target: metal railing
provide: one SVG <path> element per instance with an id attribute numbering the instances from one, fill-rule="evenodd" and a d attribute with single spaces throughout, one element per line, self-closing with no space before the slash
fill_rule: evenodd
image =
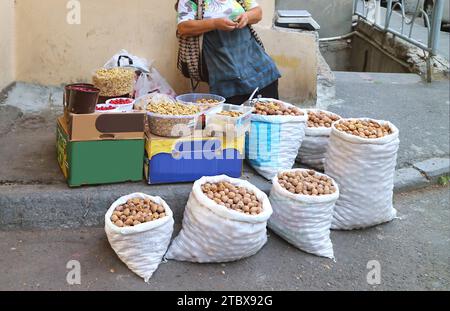
<path id="1" fill-rule="evenodd" d="M 384 24 L 381 24 L 380 11 L 380 0 L 354 0 L 354 14 L 367 22 L 374 27 L 384 32 L 390 33 L 418 47 L 427 52 L 427 80 L 431 82 L 431 64 L 430 60 L 432 56 L 436 55 L 439 44 L 440 36 L 440 31 L 445 0 L 435 0 L 430 22 L 427 12 L 423 9 L 424 0 L 417 0 L 416 8 L 411 17 L 406 16 L 404 0 L 392 1 L 394 0 L 387 0 L 386 14 Z M 413 28 L 417 25 L 416 20 L 419 16 L 423 16 L 425 25 L 427 28 L 427 37 L 426 44 L 413 36 Z M 393 13 L 397 8 L 401 17 L 401 25 L 400 30 L 394 29 L 391 25 L 391 21 Z"/>

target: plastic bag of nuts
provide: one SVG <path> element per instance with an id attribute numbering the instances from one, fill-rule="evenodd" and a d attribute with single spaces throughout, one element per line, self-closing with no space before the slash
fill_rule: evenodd
<path id="1" fill-rule="evenodd" d="M 331 133 L 331 124 L 342 118 L 340 116 L 331 112 L 317 109 L 307 109 L 308 116 L 308 120 L 304 138 L 297 157 L 297 161 L 309 167 L 323 171 L 324 167 L 324 163 L 329 141 L 329 137 Z"/>
<path id="2" fill-rule="evenodd" d="M 267 102 L 271 104 L 277 104 L 297 112 L 287 115 L 277 114 L 273 115 L 271 111 L 268 115 L 256 114 L 252 114 L 251 127 L 246 146 L 246 157 L 252 167 L 261 175 L 270 181 L 279 171 L 291 169 L 295 163 L 296 158 L 304 137 L 307 119 L 306 112 L 290 104 L 278 100 L 261 98 L 257 102 Z"/>
<path id="3" fill-rule="evenodd" d="M 98 69 L 94 74 L 92 79 L 94 86 L 100 89 L 100 96 L 110 97 L 121 96 L 125 94 L 130 94 L 133 92 L 135 81 L 135 72 L 128 68 L 123 68 L 118 67 L 109 69 L 104 68 Z"/>
<path id="4" fill-rule="evenodd" d="M 399 131 L 393 124 L 387 121 L 374 120 L 363 118 L 357 119 L 344 119 L 333 124 L 325 165 L 325 174 L 331 177 L 340 185 L 340 197 L 336 203 L 332 229 L 348 230 L 369 227 L 393 220 L 396 216 L 396 211 L 393 207 L 393 193 L 395 170 L 399 145 Z"/>
<path id="5" fill-rule="evenodd" d="M 335 181 L 323 174 L 308 170 L 302 169 L 295 169 L 281 172 L 273 180 L 273 186 L 269 198 L 274 212 L 269 221 L 269 226 L 273 231 L 298 248 L 306 252 L 320 256 L 334 259 L 333 246 L 330 237 L 330 229 L 333 217 L 333 212 L 335 203 L 339 196 L 339 188 Z"/>
<path id="6" fill-rule="evenodd" d="M 162 198 L 150 196 L 142 193 L 135 193 L 121 197 L 112 204 L 105 216 L 105 230 L 109 243 L 120 259 L 135 273 L 148 282 L 151 277 L 158 267 L 169 245 L 173 230 L 174 221 L 172 211 Z M 147 215 L 139 215 L 141 210 L 148 210 Z M 118 219 L 116 212 L 120 210 L 121 215 Z M 150 217 L 150 211 L 154 212 Z"/>
<path id="7" fill-rule="evenodd" d="M 267 222 L 272 213 L 270 202 L 265 194 L 247 181 L 232 178 L 224 175 L 212 177 L 204 177 L 195 182 L 185 209 L 181 231 L 172 243 L 165 257 L 169 259 L 204 263 L 211 262 L 226 262 L 235 261 L 255 254 L 267 243 Z"/>

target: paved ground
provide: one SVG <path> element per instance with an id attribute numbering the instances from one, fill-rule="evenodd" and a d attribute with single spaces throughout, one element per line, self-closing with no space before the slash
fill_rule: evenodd
<path id="1" fill-rule="evenodd" d="M 178 230 L 184 204 L 191 188 L 191 184 L 151 186 L 139 183 L 70 189 L 66 186 L 56 163 L 55 150 L 55 119 L 62 111 L 62 89 L 17 84 L 6 97 L 0 96 L 0 181 L 0 223 L 8 223 L 13 231 L 0 231 L 0 289 L 30 290 L 45 289 L 58 290 L 87 289 L 135 289 L 139 290 L 172 289 L 242 290 L 247 289 L 365 289 L 424 289 L 437 290 L 450 289 L 448 188 L 434 188 L 403 195 L 396 195 L 395 202 L 402 218 L 389 224 L 361 231 L 332 233 L 337 259 L 336 263 L 299 252 L 271 233 L 268 245 L 256 256 L 236 263 L 205 265 L 171 262 L 162 265 L 148 286 L 130 272 L 117 258 L 108 245 L 103 229 L 97 228 L 109 204 L 120 195 L 136 191 L 144 191 L 163 196 L 174 209 Z M 337 99 L 321 105 L 344 116 L 364 116 L 390 120 L 400 128 L 401 140 L 399 155 L 399 168 L 432 157 L 449 157 L 449 81 L 424 84 L 414 75 L 351 73 L 337 73 Z M 82 286 L 70 288 L 65 281 L 67 260 L 78 259 L 82 266 Z M 366 264 L 371 259 L 379 260 L 382 266 L 382 284 L 376 287 L 369 286 L 366 281 Z M 267 192 L 271 185 L 247 168 L 243 176 Z M 80 229 L 38 231 L 17 231 L 17 228 L 41 228 L 58 226 L 62 223 L 66 227 L 84 227 Z"/>
<path id="2" fill-rule="evenodd" d="M 102 228 L 73 230 L 0 232 L 0 290 L 229 290 L 428 290 L 450 290 L 450 229 L 449 188 L 436 187 L 395 196 L 395 205 L 401 218 L 390 223 L 365 230 L 348 232 L 332 232 L 337 262 L 308 255 L 292 247 L 272 233 L 266 246 L 255 256 L 238 262 L 226 264 L 194 264 L 171 261 L 161 265 L 148 285 L 128 270 L 118 259 L 110 247 Z M 66 262 L 75 259 L 81 263 L 81 285 L 72 287 L 66 284 Z M 369 260 L 378 260 L 381 265 L 381 284 L 377 286 L 368 285 L 366 279 L 368 271 L 366 266 Z"/>

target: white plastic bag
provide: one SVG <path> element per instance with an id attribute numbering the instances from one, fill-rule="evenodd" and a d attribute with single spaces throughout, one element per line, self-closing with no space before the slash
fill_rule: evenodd
<path id="1" fill-rule="evenodd" d="M 297 162 L 304 164 L 312 168 L 323 171 L 324 167 L 325 158 L 328 147 L 329 139 L 331 132 L 331 128 L 314 128 L 306 127 L 305 136 L 301 145 L 297 158 Z M 307 111 L 311 111 L 318 112 L 324 110 L 312 109 L 307 109 Z M 338 115 L 327 111 L 323 111 L 329 114 Z"/>
<path id="2" fill-rule="evenodd" d="M 135 97 L 138 98 L 153 93 L 162 94 L 167 95 L 173 97 L 177 97 L 175 92 L 166 81 L 155 68 L 151 67 L 150 73 L 141 73 L 136 82 L 135 87 Z"/>
<path id="3" fill-rule="evenodd" d="M 185 209 L 181 231 L 172 243 L 165 257 L 171 259 L 203 263 L 214 262 L 226 262 L 235 261 L 255 254 L 267 243 L 267 221 L 273 212 L 270 203 L 265 194 L 247 181 L 232 178 L 224 175 L 212 177 L 204 177 L 195 182 Z M 253 191 L 255 195 L 262 203 L 263 211 L 258 215 L 246 215 L 217 204 L 202 193 L 201 186 L 206 183 L 214 183 L 228 181 L 237 186 L 246 188 Z"/>
<path id="4" fill-rule="evenodd" d="M 126 50 L 122 49 L 109 60 L 108 60 L 104 66 L 107 69 L 111 69 L 117 67 L 132 67 L 143 72 L 149 72 L 151 64 L 144 58 L 139 57 L 131 54 Z"/>
<path id="5" fill-rule="evenodd" d="M 330 230 L 333 217 L 334 205 L 339 196 L 339 188 L 333 179 L 333 184 L 336 188 L 336 192 L 332 194 L 319 196 L 314 196 L 294 194 L 282 187 L 278 182 L 278 175 L 273 180 L 273 186 L 269 197 L 273 210 L 273 214 L 269 221 L 269 228 L 293 245 L 306 252 L 316 255 L 329 258 L 334 259 L 333 246 L 330 237 Z M 302 169 L 295 169 L 291 171 L 305 171 Z M 315 173 L 320 176 L 324 174 Z"/>
<path id="6" fill-rule="evenodd" d="M 156 68 L 152 67 L 149 74 L 148 75 L 149 77 L 156 87 L 157 93 L 168 95 L 175 98 L 177 95 L 176 93 L 166 80 L 163 77 L 156 69 Z"/>
<path id="7" fill-rule="evenodd" d="M 148 74 L 144 73 L 141 73 L 136 82 L 135 87 L 135 98 L 140 98 L 148 94 L 154 93 L 158 91 L 158 86 L 150 79 Z"/>
<path id="8" fill-rule="evenodd" d="M 295 162 L 300 147 L 304 138 L 307 118 L 306 113 L 302 116 L 268 116 L 252 114 L 251 129 L 246 140 L 246 157 L 252 167 L 261 175 L 269 180 L 276 176 L 279 171 L 284 170 L 291 169 Z M 293 105 L 273 99 L 257 99 L 260 101 L 267 101 L 278 102 L 289 107 L 294 107 Z"/>
<path id="9" fill-rule="evenodd" d="M 153 92 L 169 95 L 176 98 L 176 94 L 173 89 L 152 64 L 152 62 L 149 62 L 144 58 L 139 57 L 129 53 L 127 50 L 122 49 L 109 60 L 104 66 L 104 68 L 109 69 L 117 67 L 129 67 L 141 72 L 136 82 L 134 92 L 135 99 Z"/>
<path id="10" fill-rule="evenodd" d="M 172 211 L 163 199 L 159 197 L 154 197 L 141 193 L 134 193 L 120 198 L 113 203 L 105 215 L 105 230 L 109 243 L 120 259 L 135 273 L 148 282 L 151 277 L 158 267 L 169 245 L 173 230 L 174 221 Z M 110 219 L 116 207 L 125 203 L 131 198 L 138 198 L 149 199 L 158 204 L 164 205 L 166 217 L 157 220 L 132 227 L 118 227 L 113 224 Z"/>
<path id="11" fill-rule="evenodd" d="M 333 123 L 325 165 L 325 173 L 336 181 L 340 188 L 340 197 L 336 203 L 332 229 L 352 230 L 376 225 L 393 220 L 396 216 L 396 211 L 393 207 L 393 191 L 395 170 L 399 145 L 399 130 L 391 122 L 374 120 L 383 125 L 388 123 L 393 133 L 385 137 L 374 139 L 366 139 L 337 130 Z M 370 120 L 364 118 L 358 120 Z"/>

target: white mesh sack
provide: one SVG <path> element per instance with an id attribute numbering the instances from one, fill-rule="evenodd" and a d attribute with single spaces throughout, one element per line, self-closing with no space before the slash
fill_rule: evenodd
<path id="1" fill-rule="evenodd" d="M 312 168 L 317 169 L 323 171 L 326 154 L 328 148 L 329 138 L 332 130 L 331 128 L 321 127 L 317 128 L 311 127 L 306 127 L 305 132 L 305 136 L 301 145 L 296 161 L 300 163 L 304 164 Z M 322 112 L 336 116 L 341 117 L 336 114 L 327 111 L 315 109 L 307 109 L 307 111 Z"/>
<path id="2" fill-rule="evenodd" d="M 195 182 L 185 209 L 181 230 L 170 246 L 165 258 L 177 260 L 203 263 L 235 261 L 255 254 L 267 243 L 267 221 L 273 212 L 270 203 L 265 194 L 247 181 L 231 178 L 222 174 L 222 176 L 204 177 Z M 225 181 L 237 186 L 246 188 L 254 192 L 259 201 L 262 202 L 262 212 L 257 215 L 247 215 L 217 204 L 202 192 L 201 186 L 206 183 L 216 183 Z"/>
<path id="3" fill-rule="evenodd" d="M 392 134 L 381 138 L 371 139 L 363 138 L 340 131 L 335 127 L 337 123 L 333 123 L 325 165 L 325 173 L 336 181 L 340 188 L 340 197 L 336 203 L 332 229 L 352 230 L 368 227 L 391 221 L 396 217 L 396 211 L 393 207 L 393 191 L 395 170 L 399 145 L 399 130 L 392 124 L 386 121 L 372 120 L 382 125 L 389 124 Z M 366 118 L 358 118 L 358 120 L 370 121 Z"/>
<path id="4" fill-rule="evenodd" d="M 333 179 L 333 184 L 336 188 L 336 192 L 327 195 L 315 196 L 299 194 L 295 194 L 282 187 L 278 181 L 278 175 L 273 180 L 273 186 L 269 197 L 273 210 L 273 214 L 270 219 L 268 224 L 270 229 L 287 241 L 303 251 L 316 255 L 329 258 L 334 259 L 334 255 L 333 246 L 330 237 L 330 229 L 333 217 L 334 205 L 339 196 L 339 188 Z M 289 171 L 308 171 L 301 169 L 295 169 Z M 317 173 L 315 175 L 324 176 L 324 174 Z"/>
<path id="5" fill-rule="evenodd" d="M 276 176 L 279 171 L 289 169 L 293 167 L 305 134 L 307 115 L 303 109 L 304 116 L 271 116 L 252 114 L 251 129 L 246 141 L 246 157 L 251 166 L 261 175 L 269 180 Z M 292 105 L 278 100 L 262 98 L 257 101 L 266 101 L 277 102 L 289 107 L 295 107 Z"/>
<path id="6" fill-rule="evenodd" d="M 150 196 L 142 193 L 134 193 L 120 198 L 113 203 L 105 215 L 105 230 L 109 243 L 118 256 L 128 267 L 128 268 L 148 282 L 151 277 L 158 267 L 169 245 L 173 231 L 174 220 L 172 211 L 162 198 Z M 128 199 L 134 198 L 149 199 L 154 202 L 163 206 L 165 209 L 166 216 L 160 219 L 145 223 L 132 227 L 118 227 L 112 223 L 110 219 L 114 211 L 118 206 L 126 203 Z"/>

